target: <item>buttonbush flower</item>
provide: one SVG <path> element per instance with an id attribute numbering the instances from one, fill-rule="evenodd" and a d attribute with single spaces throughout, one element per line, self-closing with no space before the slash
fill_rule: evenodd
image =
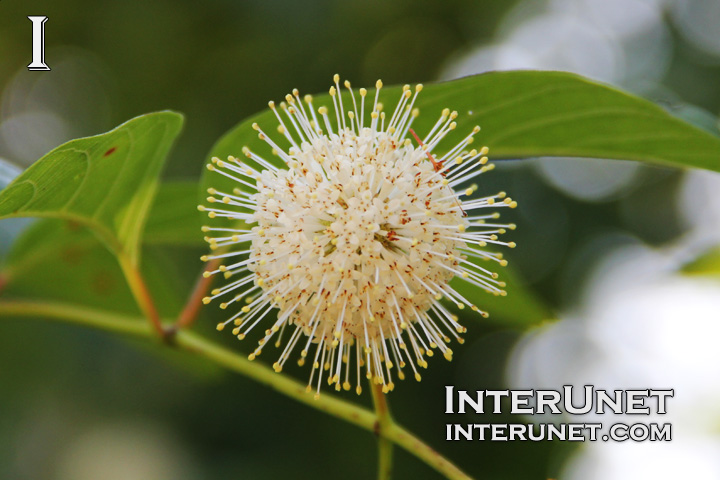
<path id="1" fill-rule="evenodd" d="M 498 275 L 479 264 L 481 259 L 506 264 L 502 254 L 484 250 L 488 244 L 514 247 L 514 243 L 499 241 L 498 236 L 515 225 L 497 223 L 498 213 L 481 213 L 489 208 L 517 206 L 504 192 L 469 200 L 477 186 L 453 190 L 494 166 L 487 159 L 488 148 L 471 149 L 478 126 L 442 156 L 431 154 L 456 126 L 457 113 L 445 109 L 422 140 L 411 127 L 420 112 L 413 107 L 423 85 L 405 86 L 394 109 L 386 115 L 380 101 L 381 81 L 377 82 L 374 96 L 360 88 L 359 97 L 346 81 L 351 105 L 343 104 L 338 75 L 329 91 L 333 105 L 316 108 L 310 95 L 301 99 L 296 89 L 278 106 L 268 103 L 278 120 L 278 141 L 254 123 L 253 127 L 286 166 L 279 168 L 246 147 L 242 151 L 247 160 L 213 158 L 208 168 L 237 182 L 233 191 L 209 190 L 208 205 L 198 207 L 213 218 L 226 217 L 229 223 L 222 227 L 203 227 L 213 253 L 202 258 L 225 263 L 205 275 L 222 274 L 230 281 L 203 300 L 221 299 L 220 307 L 235 313 L 217 327 L 220 331 L 229 325 L 240 340 L 260 324 L 265 332 L 249 359 L 254 360 L 273 339 L 277 346 L 284 345 L 273 367 L 278 373 L 298 349 L 298 364 L 310 363 L 308 390 L 319 394 L 323 380 L 338 390 L 355 388 L 360 395 L 362 377 L 367 377 L 387 391 L 410 370 L 417 380 L 436 350 L 451 360 L 450 341 L 466 331 L 446 304 L 469 308 L 488 316 L 448 283 L 456 276 L 494 295 L 506 295 Z"/>

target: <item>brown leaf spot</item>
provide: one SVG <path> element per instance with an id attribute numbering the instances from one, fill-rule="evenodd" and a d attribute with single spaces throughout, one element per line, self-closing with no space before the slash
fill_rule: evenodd
<path id="1" fill-rule="evenodd" d="M 82 225 L 80 222 L 73 220 L 67 220 L 65 223 L 66 228 L 71 232 L 75 232 L 81 229 Z"/>
<path id="2" fill-rule="evenodd" d="M 117 149 L 117 147 L 112 147 L 106 151 L 103 156 L 104 157 L 106 157 L 110 155 L 116 151 Z"/>
<path id="3" fill-rule="evenodd" d="M 100 270 L 95 273 L 92 279 L 92 287 L 94 291 L 100 295 L 106 295 L 111 293 L 115 289 L 116 285 L 115 279 L 113 277 L 110 273 L 106 271 Z"/>
<path id="4" fill-rule="evenodd" d="M 77 264 L 81 262 L 84 256 L 84 250 L 81 248 L 73 246 L 70 246 L 62 250 L 61 259 L 65 262 L 69 264 Z"/>

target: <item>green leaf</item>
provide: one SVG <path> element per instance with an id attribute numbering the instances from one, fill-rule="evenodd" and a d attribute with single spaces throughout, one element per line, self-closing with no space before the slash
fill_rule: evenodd
<path id="1" fill-rule="evenodd" d="M 720 124 L 718 118 L 708 111 L 694 105 L 684 103 L 672 105 L 669 111 L 675 116 L 717 137 L 720 137 Z"/>
<path id="2" fill-rule="evenodd" d="M 518 71 L 514 72 L 495 72 L 428 87 L 426 111 L 438 108 L 444 105 L 459 112 L 458 128 L 454 133 L 456 141 L 470 128 L 462 126 L 476 124 L 483 127 L 478 139 L 490 147 L 491 157 L 509 158 L 543 156 L 589 157 L 633 160 L 679 167 L 696 167 L 720 171 L 720 139 L 677 118 L 655 104 L 612 87 L 596 83 L 574 74 L 555 72 Z"/>
<path id="3" fill-rule="evenodd" d="M 125 279 L 122 271 L 112 252 L 98 241 L 96 235 L 80 223 L 54 219 L 43 219 L 30 226 L 15 243 L 0 274 L 5 278 L 7 285 L 1 294 L 13 297 L 34 298 L 67 302 L 129 314 L 138 314 L 139 310 Z M 176 316 L 182 307 L 183 299 L 180 293 L 187 287 L 178 283 L 179 277 L 170 261 L 154 252 L 145 258 L 141 269 L 162 316 L 169 317 Z"/>
<path id="4" fill-rule="evenodd" d="M 120 268 L 111 251 L 98 242 L 97 236 L 78 222 L 53 219 L 44 219 L 26 229 L 14 244 L 0 275 L 8 279 L 7 291 L 9 295 L 66 301 L 126 313 L 139 313 Z M 176 316 L 182 305 L 180 291 L 187 291 L 190 285 L 178 284 L 177 258 L 171 259 L 153 247 L 204 245 L 195 200 L 197 185 L 191 182 L 169 182 L 160 185 L 149 215 L 143 241 L 144 248 L 154 248 L 142 263 L 142 272 L 163 316 Z M 181 253 L 173 250 L 172 255 Z"/>
<path id="5" fill-rule="evenodd" d="M 566 72 L 527 71 L 489 72 L 447 82 L 426 85 L 415 103 L 421 113 L 412 126 L 422 137 L 434 124 L 444 107 L 458 111 L 457 128 L 438 145 L 437 154 L 454 145 L 477 124 L 482 128 L 476 139 L 490 148 L 490 159 L 547 156 L 584 157 L 633 160 L 679 167 L 698 167 L 720 172 L 720 138 L 687 123 L 650 102 L 614 88 Z M 221 138 L 211 150 L 211 155 L 224 159 L 229 155 L 242 157 L 242 147 L 246 145 L 269 160 L 276 159 L 251 126 L 256 122 L 281 145 L 285 145 L 284 139 L 276 131 L 277 122 L 272 112 L 268 109 L 240 123 Z M 383 87 L 380 98 L 390 112 L 400 96 L 401 86 Z M 202 183 L 203 188 L 224 188 L 230 182 L 219 175 L 206 171 Z M 332 103 L 328 94 L 314 97 L 314 107 L 328 106 L 334 122 Z M 343 96 L 346 104 L 353 102 L 346 92 Z M 369 89 L 368 98 L 374 98 L 374 89 Z M 366 106 L 366 119 L 370 108 Z"/>
<path id="6" fill-rule="evenodd" d="M 42 219 L 27 228 L 15 243 L 5 265 L 0 269 L 0 276 L 7 282 L 0 294 L 1 299 L 36 299 L 40 302 L 54 301 L 69 305 L 77 305 L 137 316 L 139 322 L 145 323 L 119 266 L 111 251 L 99 241 L 94 233 L 78 223 L 54 219 Z M 176 318 L 184 304 L 186 295 L 194 278 L 180 267 L 176 252 L 164 255 L 166 248 L 150 249 L 143 259 L 141 271 L 156 302 L 161 316 L 169 319 Z M 128 340 L 138 348 L 158 357 L 171 364 L 205 378 L 216 377 L 222 373 L 218 366 L 179 353 L 173 349 L 151 348 L 145 344 Z"/>
<path id="7" fill-rule="evenodd" d="M 143 238 L 143 245 L 167 245 L 190 246 L 206 245 L 201 230 L 201 220 L 197 213 L 197 196 L 198 186 L 197 182 L 169 182 L 161 184 L 156 196 L 149 214 Z"/>
<path id="8" fill-rule="evenodd" d="M 507 296 L 497 296 L 487 293 L 458 277 L 453 278 L 451 286 L 480 309 L 488 312 L 490 321 L 496 321 L 520 327 L 529 327 L 543 322 L 555 317 L 549 308 L 531 291 L 523 284 L 523 280 L 516 275 L 510 266 L 494 268 L 485 262 L 469 257 L 470 261 L 481 266 L 497 272 L 500 280 L 504 281 L 507 286 L 503 288 L 507 292 Z M 471 317 L 477 314 L 471 312 L 467 314 Z"/>
<path id="9" fill-rule="evenodd" d="M 681 272 L 689 275 L 716 276 L 720 276 L 720 246 L 714 247 L 706 251 L 682 267 Z"/>
<path id="10" fill-rule="evenodd" d="M 73 140 L 56 148 L 36 162 L 0 193 L 0 219 L 14 217 L 49 217 L 76 221 L 91 228 L 117 253 L 125 256 L 137 265 L 140 240 L 147 215 L 158 184 L 158 178 L 171 145 L 181 130 L 183 119 L 179 114 L 167 111 L 144 115 L 131 120 L 111 131 L 97 136 Z"/>

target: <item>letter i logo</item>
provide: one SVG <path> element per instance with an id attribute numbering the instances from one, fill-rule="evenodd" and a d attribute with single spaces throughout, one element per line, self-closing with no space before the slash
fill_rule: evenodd
<path id="1" fill-rule="evenodd" d="M 48 18 L 47 16 L 29 16 L 27 17 L 32 23 L 32 28 L 33 48 L 32 61 L 27 68 L 31 71 L 49 71 L 50 69 L 45 63 L 44 52 L 44 25 Z"/>

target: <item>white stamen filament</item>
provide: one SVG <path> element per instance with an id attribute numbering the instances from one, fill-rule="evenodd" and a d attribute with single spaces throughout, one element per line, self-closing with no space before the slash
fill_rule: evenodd
<path id="1" fill-rule="evenodd" d="M 204 274 L 241 277 L 211 292 L 205 303 L 223 296 L 222 309 L 246 299 L 239 312 L 217 327 L 235 323 L 233 332 L 242 340 L 276 308 L 280 311 L 249 358 L 254 359 L 278 332 L 276 345 L 280 345 L 285 327 L 295 326 L 274 367 L 279 372 L 301 341 L 300 366 L 315 347 L 307 389 L 319 393 L 325 369 L 328 384 L 348 391 L 352 371 L 357 378 L 356 393 L 361 393 L 361 375 L 365 375 L 387 392 L 394 388 L 392 368 L 401 380 L 406 361 L 419 380 L 418 366 L 424 368 L 437 349 L 449 360 L 453 353 L 445 344 L 466 330 L 441 302 L 444 297 L 463 309 L 466 305 L 486 316 L 448 283 L 456 276 L 495 295 L 504 295 L 503 285 L 494 273 L 467 259 L 487 259 L 506 264 L 501 255 L 478 248 L 491 243 L 513 247 L 515 243 L 498 241 L 498 236 L 516 225 L 482 222 L 498 218 L 496 214 L 467 216 L 468 210 L 516 206 L 504 193 L 466 201 L 478 186 L 456 192 L 451 188 L 491 169 L 487 163 L 487 148 L 468 151 L 478 127 L 431 162 L 427 157 L 456 126 L 457 113 L 445 108 L 420 145 L 407 133 L 420 114 L 415 105 L 423 86 L 403 87 L 397 106 L 386 114 L 380 100 L 380 80 L 371 104 L 367 89 L 360 89 L 359 103 L 349 82 L 343 83 L 352 101 L 344 105 L 337 74 L 330 90 L 331 105 L 315 108 L 312 96 L 301 97 L 296 89 L 277 106 L 269 104 L 287 148 L 282 148 L 257 124 L 252 125 L 259 136 L 288 167 L 282 170 L 245 146 L 242 152 L 258 169 L 230 156 L 227 161 L 214 158 L 208 168 L 238 183 L 231 194 L 209 188 L 208 206 L 198 207 L 212 218 L 227 218 L 237 223 L 226 227 L 205 226 L 206 239 L 218 254 L 203 256 L 204 261 L 243 256 Z M 366 112 L 370 115 L 369 128 L 365 124 Z M 320 116 L 326 132 L 321 131 Z"/>

